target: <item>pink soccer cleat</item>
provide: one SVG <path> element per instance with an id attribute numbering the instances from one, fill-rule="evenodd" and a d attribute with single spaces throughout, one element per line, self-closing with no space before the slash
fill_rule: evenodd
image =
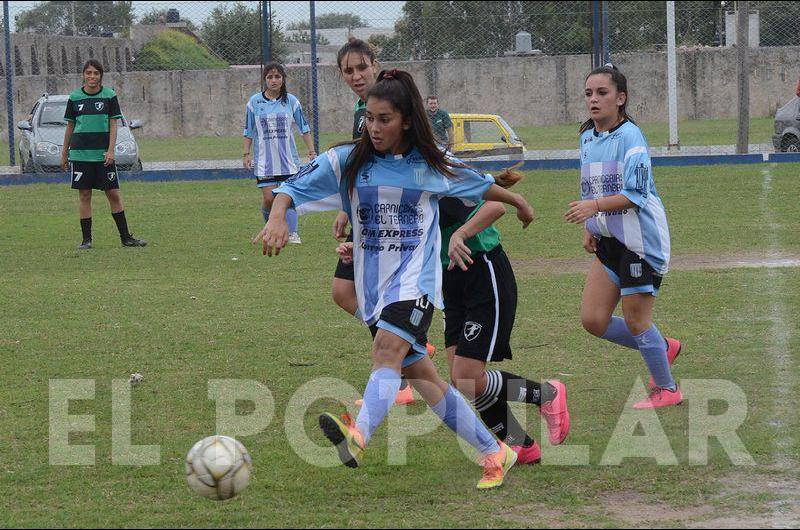
<path id="1" fill-rule="evenodd" d="M 671 367 L 675 360 L 681 352 L 682 348 L 682 344 L 679 340 L 667 337 L 665 337 L 667 344 L 667 355 L 668 363 Z M 656 387 L 655 383 L 651 375 L 648 385 L 648 389 L 652 391 Z"/>
<path id="2" fill-rule="evenodd" d="M 518 446 L 512 446 L 511 448 L 517 455 L 516 465 L 521 465 L 536 464 L 541 462 L 541 450 L 538 444 L 534 441 L 532 445 L 528 447 Z"/>
<path id="3" fill-rule="evenodd" d="M 570 425 L 570 416 L 567 405 L 567 394 L 565 385 L 561 382 L 557 380 L 551 380 L 547 382 L 552 385 L 556 390 L 556 396 L 550 401 L 542 404 L 540 408 L 540 412 L 547 424 L 549 435 L 549 440 L 552 445 L 558 445 L 562 443 L 569 433 Z"/>
<path id="4" fill-rule="evenodd" d="M 408 405 L 414 402 L 413 390 L 410 383 L 403 389 L 399 390 L 395 398 L 395 404 L 400 405 Z"/>
<path id="5" fill-rule="evenodd" d="M 681 404 L 683 399 L 682 393 L 678 387 L 674 392 L 665 388 L 655 387 L 647 398 L 633 405 L 633 409 L 647 409 L 664 407 Z"/>

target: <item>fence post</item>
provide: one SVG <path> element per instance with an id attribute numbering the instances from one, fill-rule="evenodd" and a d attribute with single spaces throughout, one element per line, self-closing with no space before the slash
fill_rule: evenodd
<path id="1" fill-rule="evenodd" d="M 14 119 L 13 90 L 13 71 L 14 65 L 11 59 L 10 22 L 9 11 L 9 4 L 7 0 L 3 0 L 4 30 L 5 54 L 6 93 L 8 129 L 9 157 L 10 165 L 16 165 L 15 152 Z"/>
<path id="2" fill-rule="evenodd" d="M 592 0 L 592 6 L 593 50 L 593 58 L 592 69 L 597 68 L 602 65 L 601 34 L 600 0 Z"/>
<path id="3" fill-rule="evenodd" d="M 738 72 L 738 128 L 736 152 L 740 154 L 748 153 L 749 147 L 749 23 L 749 17 L 750 13 L 748 1 L 738 1 L 737 6 L 737 24 L 736 37 Z"/>
<path id="4" fill-rule="evenodd" d="M 317 48 L 316 43 L 317 39 L 315 9 L 315 0 L 310 0 L 310 23 L 311 55 L 312 105 L 312 122 L 314 149 L 319 154 L 319 124 L 318 85 L 317 56 Z"/>
<path id="5" fill-rule="evenodd" d="M 609 2 L 604 0 L 601 5 L 602 11 L 602 38 L 603 60 L 603 64 L 607 64 L 611 62 L 610 57 L 610 51 L 608 39 L 608 8 Z"/>
<path id="6" fill-rule="evenodd" d="M 677 85 L 676 62 L 676 44 L 675 21 L 675 1 L 666 1 L 667 19 L 667 53 L 668 97 L 669 135 L 668 150 L 679 149 L 679 144 L 677 112 Z"/>
<path id="7" fill-rule="evenodd" d="M 271 51 L 270 47 L 271 21 L 271 2 L 267 1 L 261 1 L 262 40 L 262 71 L 264 65 L 269 62 L 271 58 L 270 55 Z M 262 72 L 262 80 L 264 73 Z"/>

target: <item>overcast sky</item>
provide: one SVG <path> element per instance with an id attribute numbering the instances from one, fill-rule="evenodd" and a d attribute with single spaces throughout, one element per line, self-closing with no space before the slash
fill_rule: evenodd
<path id="1" fill-rule="evenodd" d="M 402 14 L 402 7 L 405 2 L 400 1 L 376 2 L 320 1 L 316 3 L 316 14 L 336 12 L 354 13 L 360 16 L 372 27 L 392 27 L 394 23 Z M 134 13 L 140 17 L 154 9 L 159 10 L 173 8 L 178 9 L 182 18 L 187 18 L 200 25 L 218 5 L 234 2 L 204 1 L 133 1 Z M 286 24 L 309 19 L 309 1 L 272 1 L 273 16 Z M 10 1 L 9 6 L 10 17 L 12 21 L 17 14 L 33 7 L 40 2 L 28 1 Z M 258 2 L 241 2 L 258 9 Z M 13 22 L 10 27 L 15 28 Z"/>

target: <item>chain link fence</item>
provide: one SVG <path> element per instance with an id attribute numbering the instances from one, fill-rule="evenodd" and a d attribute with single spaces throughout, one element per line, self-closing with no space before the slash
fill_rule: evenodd
<path id="1" fill-rule="evenodd" d="M 309 123 L 315 124 L 320 149 L 349 137 L 355 96 L 337 74 L 336 51 L 352 36 L 374 44 L 382 66 L 407 68 L 416 78 L 423 94 L 438 94 L 441 107 L 451 112 L 497 114 L 505 118 L 525 142 L 529 157 L 573 157 L 576 152 L 577 125 L 586 117 L 582 98 L 584 76 L 591 70 L 597 45 L 629 77 L 630 112 L 645 131 L 655 154 L 667 153 L 667 3 L 652 1 L 570 2 L 475 2 L 376 2 L 322 1 L 313 3 L 309 2 L 83 2 L 9 2 L 11 42 L 9 61 L 0 42 L 2 73 L 13 76 L 13 87 L 4 112 L 12 105 L 17 160 L 29 152 L 19 148 L 27 132 L 17 128 L 43 93 L 64 95 L 81 86 L 80 68 L 89 57 L 100 60 L 106 68 L 106 85 L 116 89 L 126 117 L 144 124 L 133 132 L 144 169 L 241 167 L 242 127 L 248 98 L 263 89 L 261 67 L 269 59 L 286 64 L 288 90 L 299 98 Z M 669 154 L 732 153 L 737 135 L 735 2 L 675 2 L 679 131 L 680 149 Z M 750 1 L 750 153 L 784 149 L 774 115 L 792 100 L 800 72 L 800 2 Z M 0 154 L 0 165 L 10 163 L 7 144 Z M 0 120 L 4 140 L 10 136 L 6 120 Z"/>

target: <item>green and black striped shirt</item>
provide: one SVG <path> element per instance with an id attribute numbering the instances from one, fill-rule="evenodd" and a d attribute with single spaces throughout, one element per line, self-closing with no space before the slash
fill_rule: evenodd
<path id="1" fill-rule="evenodd" d="M 117 97 L 113 89 L 104 87 L 96 94 L 87 94 L 82 87 L 70 93 L 65 113 L 65 120 L 75 123 L 69 147 L 69 160 L 79 162 L 98 162 L 104 160 L 106 152 L 109 148 L 110 134 L 110 119 L 116 119 L 122 116 Z"/>

